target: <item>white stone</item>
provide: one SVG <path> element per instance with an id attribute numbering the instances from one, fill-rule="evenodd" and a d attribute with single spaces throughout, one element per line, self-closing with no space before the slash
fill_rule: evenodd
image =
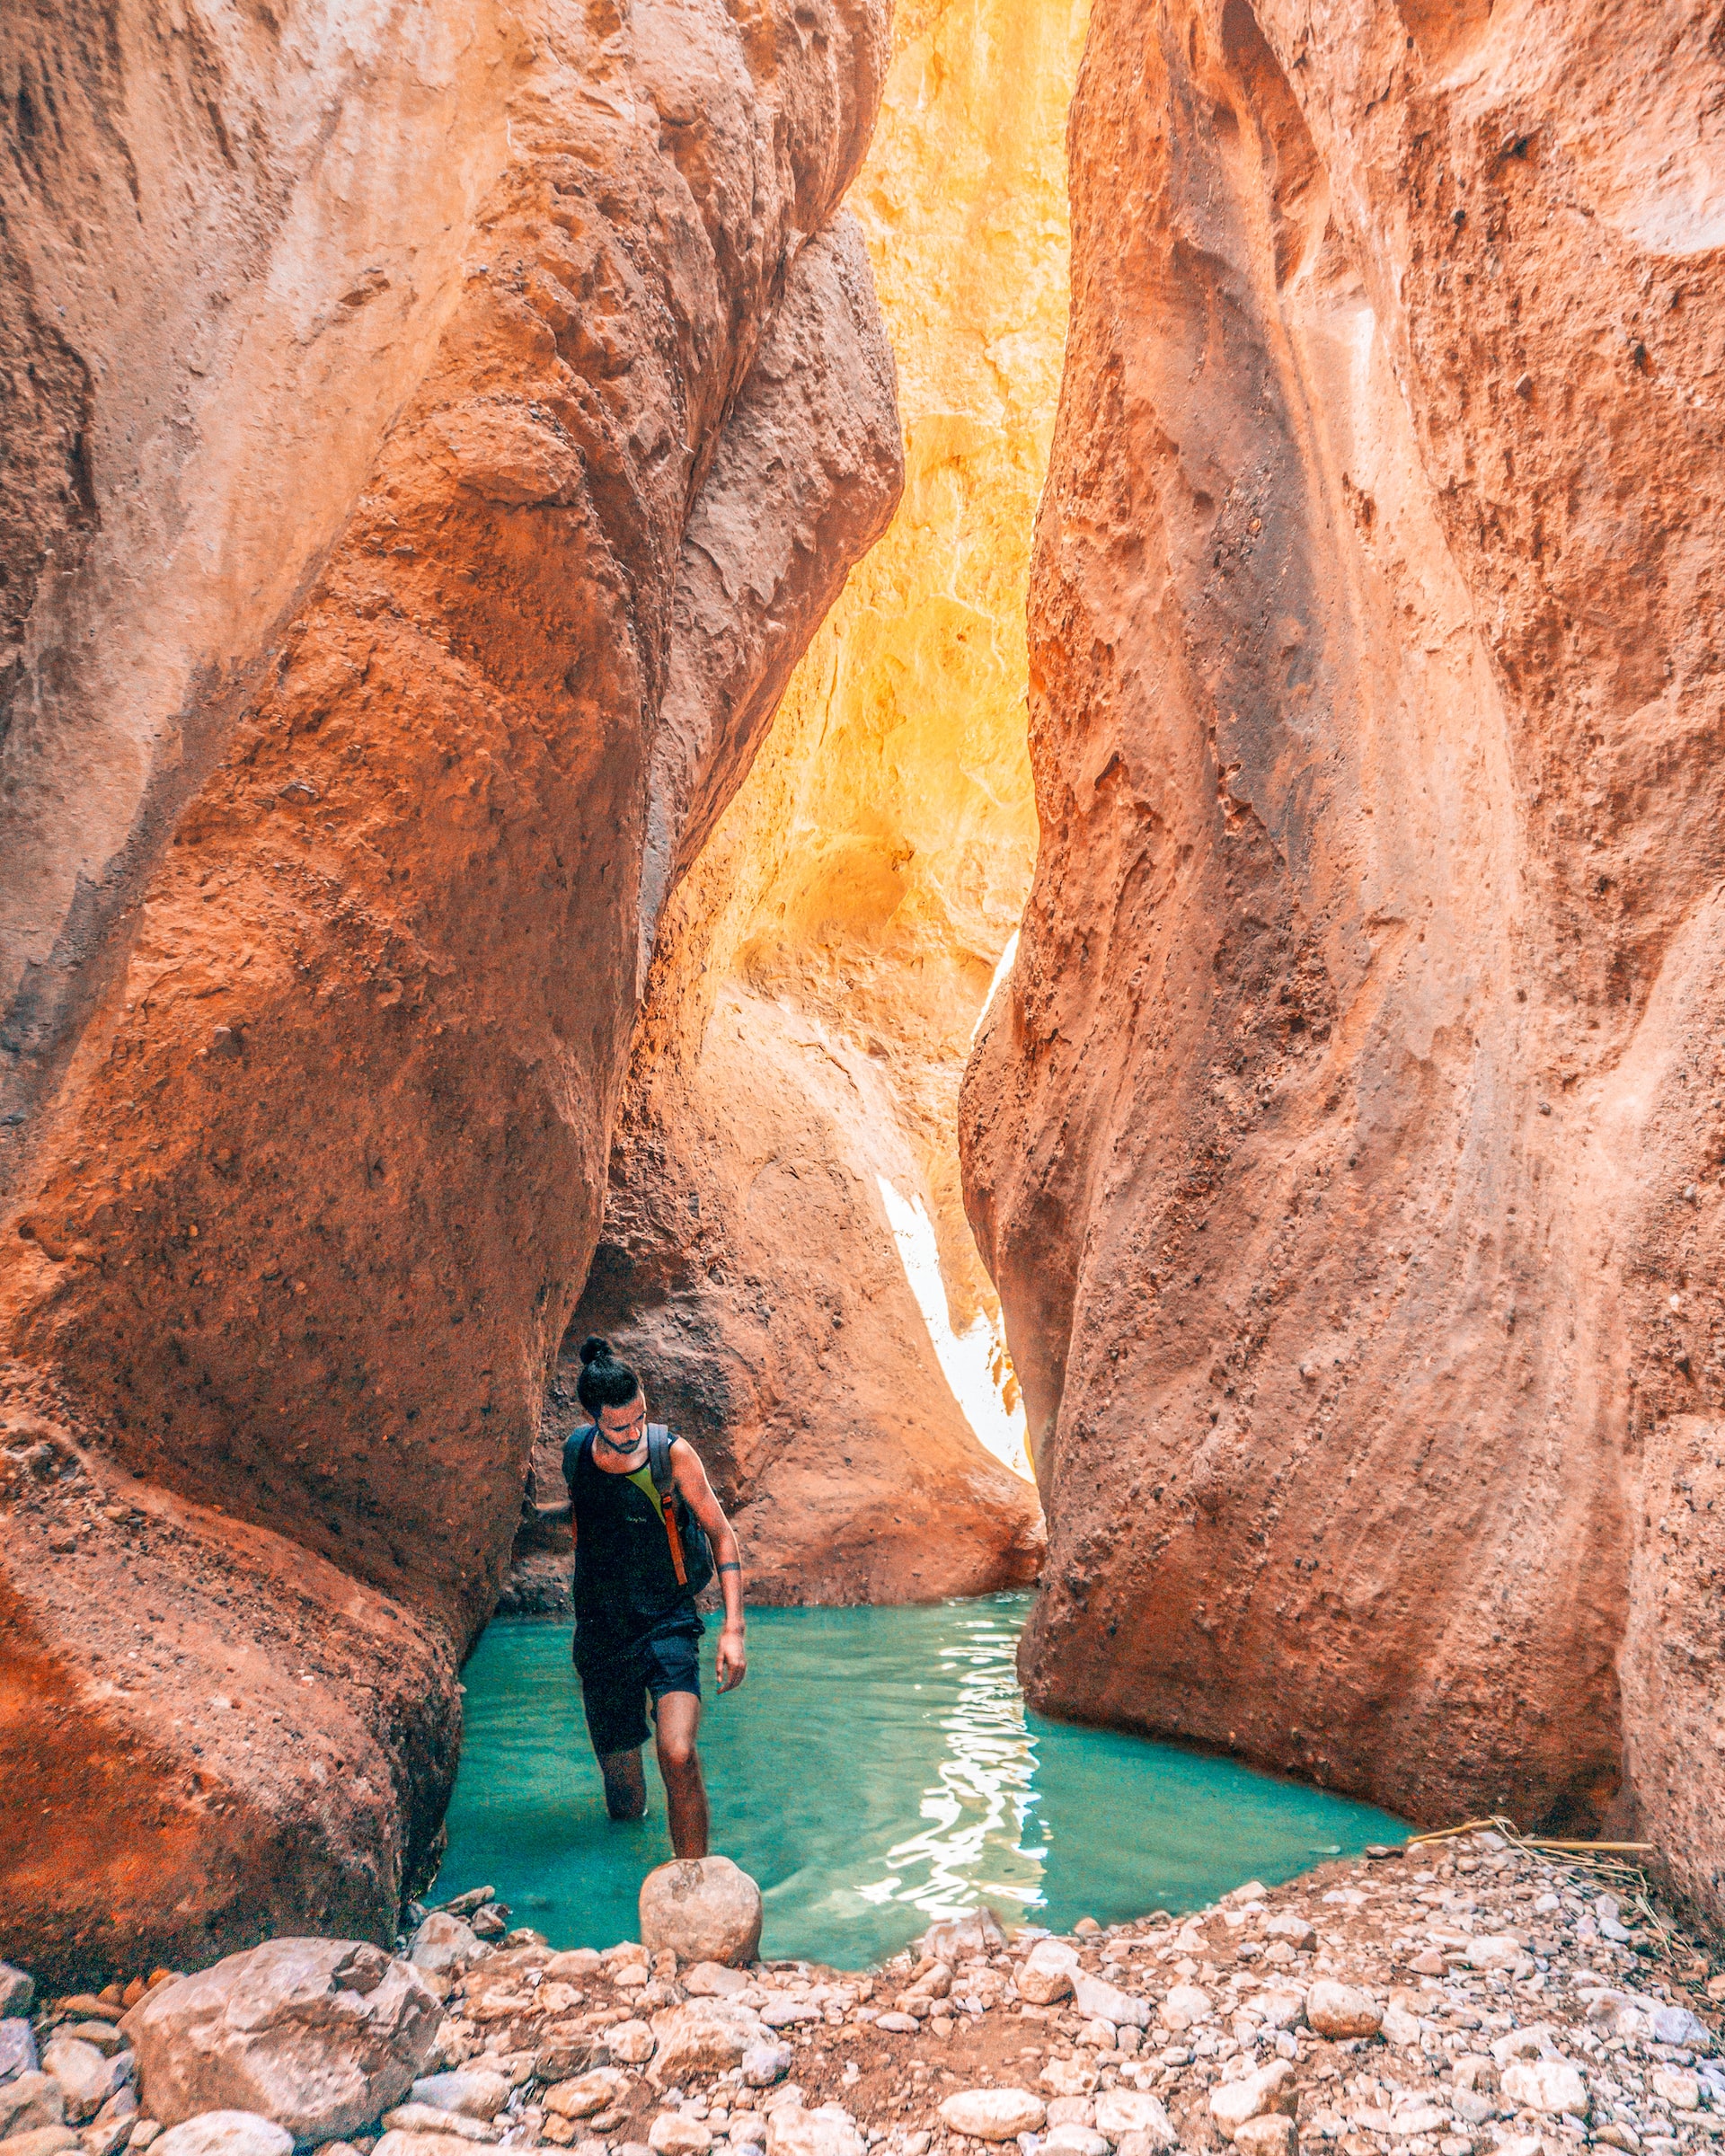
<path id="1" fill-rule="evenodd" d="M 650 2026 L 639 2019 L 632 2019 L 614 2026 L 605 2031 L 604 2040 L 614 2059 L 626 2064 L 638 2065 L 646 2063 L 653 2055 L 656 2046 L 656 2039 Z"/>
<path id="2" fill-rule="evenodd" d="M 382 2122 L 385 2129 L 415 2134 L 434 2134 L 447 2135 L 449 2140 L 478 2143 L 493 2143 L 501 2139 L 503 2128 L 491 2121 L 430 2105 L 411 2102 L 393 2108 L 384 2114 Z"/>
<path id="3" fill-rule="evenodd" d="M 1014 2139 L 1021 2133 L 1039 2131 L 1046 2119 L 1046 2107 L 1040 2099 L 1026 2090 L 1009 2088 L 975 2088 L 955 2092 L 940 2104 L 939 2116 L 949 2130 L 989 2142 L 1004 2142 Z"/>
<path id="4" fill-rule="evenodd" d="M 1295 2120 L 1283 2113 L 1260 2114 L 1242 2122 L 1235 2129 L 1234 2138 L 1236 2150 L 1247 2152 L 1249 2156 L 1297 2156 L 1298 2136 Z"/>
<path id="5" fill-rule="evenodd" d="M 42 2068 L 57 2081 L 64 2097 L 66 2117 L 75 2125 L 92 2119 L 126 2078 L 127 2063 L 109 2058 L 94 2046 L 61 2028 L 48 2040 L 42 2054 Z"/>
<path id="6" fill-rule="evenodd" d="M 1393 2114 L 1389 2132 L 1399 2138 L 1433 2135 L 1447 2128 L 1453 2124 L 1448 2113 L 1428 2104 L 1415 2104 Z"/>
<path id="7" fill-rule="evenodd" d="M 233 2109 L 217 2109 L 198 2114 L 169 2128 L 150 2144 L 164 2156 L 290 2156 L 295 2142 L 291 2133 L 272 2119 L 252 2112 Z"/>
<path id="8" fill-rule="evenodd" d="M 651 2028 L 657 2046 L 652 2072 L 660 2087 L 681 2081 L 693 2073 L 715 2074 L 742 2063 L 748 2052 L 763 2041 L 765 2033 L 760 2017 L 736 2001 L 710 1997 L 694 1999 L 654 2015 Z"/>
<path id="9" fill-rule="evenodd" d="M 1016 1984 L 1021 1996 L 1033 2004 L 1048 2005 L 1067 1995 L 1073 1989 L 1074 1977 L 1081 1966 L 1077 1954 L 1067 1943 L 1054 1939 L 1038 1941 L 1017 1972 Z"/>
<path id="10" fill-rule="evenodd" d="M 420 2078 L 411 2086 L 410 2101 L 483 2120 L 492 2119 L 508 2099 L 511 2084 L 502 2075 L 481 2067 L 471 2067 Z"/>
<path id="11" fill-rule="evenodd" d="M 458 2156 L 466 2144 L 447 2132 L 392 2129 L 385 2132 L 377 2143 L 372 2156 Z M 334 2143 L 319 2152 L 319 2156 L 328 2156 L 328 2152 L 346 2148 L 350 2144 Z"/>
<path id="12" fill-rule="evenodd" d="M 1158 2150 L 1174 2147 L 1179 2138 L 1161 2100 L 1152 2093 L 1117 2088 L 1098 2093 L 1095 2105 L 1095 2122 L 1098 2132 L 1118 2145 L 1130 2135 L 1144 2135 L 1151 2148 Z"/>
<path id="13" fill-rule="evenodd" d="M 1267 1920 L 1262 1927 L 1266 1937 L 1285 1939 L 1299 1951 L 1311 1948 L 1316 1940 L 1315 1928 L 1309 1921 L 1292 1911 L 1282 1911 Z"/>
<path id="14" fill-rule="evenodd" d="M 1072 1976 L 1072 1986 L 1078 2010 L 1113 2028 L 1127 2027 L 1147 2028 L 1151 2018 L 1148 2004 L 1104 1981 L 1079 1971 Z"/>
<path id="15" fill-rule="evenodd" d="M 1420 2043 L 1422 2032 L 1420 2018 L 1402 2006 L 1392 2003 L 1384 2011 L 1381 2026 L 1384 2037 L 1390 2044 L 1403 2047 L 1416 2046 Z"/>
<path id="16" fill-rule="evenodd" d="M 865 2143 L 850 2114 L 836 2105 L 826 2105 L 811 2111 L 793 2103 L 775 2106 L 767 2119 L 766 2156 L 864 2156 Z"/>
<path id="17" fill-rule="evenodd" d="M 1218 2085 L 1210 2090 L 1208 2108 L 1225 2139 L 1233 2139 L 1239 2125 L 1248 2119 L 1275 2112 L 1293 2113 L 1297 2107 L 1297 2090 L 1294 2080 L 1294 2069 L 1287 2060 L 1278 2058 L 1243 2079 Z"/>
<path id="18" fill-rule="evenodd" d="M 228 1957 L 194 1975 L 160 1984 L 124 2017 L 121 2027 L 136 2046 L 144 2103 L 150 2115 L 170 2126 L 200 2115 L 231 2110 L 274 2119 L 302 2143 L 331 2142 L 356 2132 L 401 2099 L 436 2056 L 442 2006 L 418 1971 L 364 1942 L 287 1938 Z"/>
<path id="19" fill-rule="evenodd" d="M 1653 2094 L 1663 2099 L 1676 2110 L 1694 2111 L 1700 2105 L 1700 2084 L 1698 2077 L 1692 2073 L 1668 2068 L 1657 2068 L 1650 2076 Z"/>
<path id="20" fill-rule="evenodd" d="M 1083 2096 L 1092 2094 L 1097 2088 L 1100 2077 L 1096 2067 L 1075 2059 L 1057 2058 L 1050 2059 L 1041 2070 L 1038 2080 L 1042 2089 L 1056 2096 Z"/>
<path id="21" fill-rule="evenodd" d="M 1107 2156 L 1110 2145 L 1102 2135 L 1092 2128 L 1074 2123 L 1051 2127 L 1039 2145 L 1052 2156 Z"/>
<path id="22" fill-rule="evenodd" d="M 1368 2037 L 1376 2033 L 1383 2023 L 1383 2009 L 1364 1991 L 1328 1979 L 1322 1979 L 1313 1984 L 1306 1994 L 1305 2011 L 1308 2024 L 1316 2034 L 1332 2039 Z"/>
<path id="23" fill-rule="evenodd" d="M 1095 2104 L 1092 2099 L 1084 2097 L 1053 2097 L 1047 2104 L 1047 2116 L 1049 2128 L 1069 2125 L 1079 2125 L 1092 2131 L 1095 2126 Z"/>
<path id="24" fill-rule="evenodd" d="M 820 2023 L 824 2018 L 821 2009 L 809 2000 L 773 1999 L 760 2010 L 759 2018 L 763 2026 L 769 2028 L 779 2028 Z"/>
<path id="25" fill-rule="evenodd" d="M 1670 2046 L 1688 2048 L 1705 2054 L 1713 2048 L 1712 2034 L 1688 2009 L 1672 2005 L 1656 2005 L 1651 2008 L 1651 2032 L 1656 2041 Z"/>
<path id="26" fill-rule="evenodd" d="M 9 2138 L 19 2134 L 63 2125 L 65 2118 L 65 2099 L 57 2080 L 41 2071 L 25 2071 L 0 2087 L 0 2137 Z"/>
<path id="27" fill-rule="evenodd" d="M 1500 2067 L 1516 2058 L 1535 2058 L 1550 2054 L 1554 2047 L 1552 2029 L 1548 2024 L 1541 2023 L 1529 2028 L 1514 2029 L 1491 2040 L 1490 2048 L 1494 2058 Z"/>
<path id="28" fill-rule="evenodd" d="M 1161 2010 L 1161 2019 L 1168 2028 L 1178 2032 L 1185 2030 L 1210 2016 L 1213 2010 L 1209 1995 L 1199 1987 L 1188 1984 L 1178 1984 L 1170 1990 Z"/>
<path id="29" fill-rule="evenodd" d="M 994 1913 L 985 1906 L 960 1916 L 935 1921 L 916 1943 L 922 1955 L 954 1966 L 958 1962 L 991 1955 L 1003 1949 L 1007 1942 Z"/>
<path id="30" fill-rule="evenodd" d="M 655 2117 L 649 2129 L 648 2145 L 656 2156 L 704 2156 L 712 2147 L 713 2137 L 708 2127 L 699 2120 L 674 2112 L 664 2112 Z"/>
<path id="31" fill-rule="evenodd" d="M 412 1934 L 408 1958 L 414 1966 L 433 1972 L 458 1970 L 486 1956 L 491 1949 L 482 1944 L 468 1924 L 459 1917 L 439 1912 L 429 1916 Z"/>
<path id="32" fill-rule="evenodd" d="M 687 1996 L 731 1996 L 749 1987 L 750 1979 L 745 1972 L 717 1962 L 701 1961 L 686 1970 L 679 1979 Z"/>
<path id="33" fill-rule="evenodd" d="M 1504 2098 L 1517 2107 L 1549 2115 L 1569 2114 L 1585 2119 L 1589 2102 L 1586 2081 L 1579 2069 L 1565 2060 L 1543 2059 L 1535 2061 L 1516 2061 L 1502 2069 L 1501 2083 Z"/>
<path id="34" fill-rule="evenodd" d="M 1525 1948 L 1522 1941 L 1513 1934 L 1493 1934 L 1470 1938 L 1462 1951 L 1469 1966 L 1479 1970 L 1512 1969 L 1524 1956 Z"/>
<path id="35" fill-rule="evenodd" d="M 552 1956 L 544 1965 L 545 1980 L 578 1984 L 593 1975 L 602 1966 L 602 1957 L 597 1949 L 584 1948 L 562 1951 Z"/>
<path id="36" fill-rule="evenodd" d="M 762 2040 L 750 2044 L 745 2050 L 740 2063 L 741 2077 L 745 2086 L 756 2089 L 771 2087 L 789 2072 L 792 2055 L 791 2046 L 784 2043 Z"/>
<path id="37" fill-rule="evenodd" d="M 572 2119 L 586 2117 L 610 2107 L 628 2085 L 627 2077 L 615 2068 L 606 2066 L 558 2083 L 544 2092 L 542 2101 L 544 2108 L 557 2116 Z"/>
<path id="38" fill-rule="evenodd" d="M 650 1955 L 670 1948 L 683 1962 L 711 1961 L 732 1966 L 755 1960 L 758 1950 L 763 1913 L 758 1885 L 727 1857 L 713 1855 L 696 1860 L 674 1860 L 650 1871 L 641 1887 L 639 1907 L 642 1944 Z"/>
<path id="39" fill-rule="evenodd" d="M 1252 2000 L 1252 2006 L 1266 2028 L 1273 2031 L 1296 2028 L 1304 2023 L 1305 2017 L 1305 2003 L 1303 1995 L 1291 1992 L 1265 1992 Z"/>

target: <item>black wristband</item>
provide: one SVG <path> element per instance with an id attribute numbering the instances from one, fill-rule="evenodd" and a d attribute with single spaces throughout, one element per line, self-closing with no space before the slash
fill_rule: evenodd
<path id="1" fill-rule="evenodd" d="M 730 1571 L 740 1574 L 742 1568 L 739 1562 L 731 1561 L 727 1561 L 720 1564 L 717 1568 L 718 1572 L 722 1573 Z"/>

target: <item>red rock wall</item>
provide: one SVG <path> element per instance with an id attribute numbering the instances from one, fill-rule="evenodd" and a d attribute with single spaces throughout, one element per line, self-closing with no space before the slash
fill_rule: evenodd
<path id="1" fill-rule="evenodd" d="M 1031 590 L 1032 742 L 1043 844 L 1015 972 L 969 1072 L 962 1116 L 969 1209 L 1002 1294 L 1050 1519 L 1048 1583 L 1023 1654 L 1031 1698 L 1054 1711 L 1195 1737 L 1370 1796 L 1426 1823 L 1502 1808 L 1526 1826 L 1644 1825 L 1684 1891 L 1716 1909 L 1721 1858 L 1718 1474 L 1725 1315 L 1718 1278 L 1725 1053 L 1720 985 L 1721 526 L 1721 55 L 1703 11 L 1647 4 L 1606 15 L 1550 0 L 1471 6 L 1099 0 L 1072 123 L 1074 328 Z"/>
<path id="2" fill-rule="evenodd" d="M 8 428 L 30 481 L 0 529 L 10 568 L 0 854 L 5 862 L 0 1284 L 5 1627 L 0 1630 L 0 1777 L 49 1823 L 0 1857 L 0 1943 L 49 1976 L 198 1958 L 290 1924 L 389 1937 L 401 1892 L 429 1862 L 456 1741 L 455 1655 L 491 1606 L 509 1550 L 544 1378 L 594 1242 L 609 1128 L 653 923 L 677 864 L 741 775 L 800 649 L 896 499 L 902 469 L 889 358 L 855 227 L 836 208 L 865 145 L 888 54 L 885 9 L 857 0 L 728 14 L 717 6 L 481 8 L 456 26 L 402 7 L 363 24 L 311 1 L 172 35 L 146 7 L 13 11 L 0 31 L 8 107 L 23 117 L 6 186 Z"/>

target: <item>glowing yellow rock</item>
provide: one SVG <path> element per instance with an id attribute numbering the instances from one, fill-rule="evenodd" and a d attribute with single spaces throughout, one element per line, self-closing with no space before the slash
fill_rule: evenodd
<path id="1" fill-rule="evenodd" d="M 899 8 L 893 68 L 870 158 L 853 192 L 898 359 L 907 450 L 906 494 L 889 534 L 858 568 L 795 676 L 765 747 L 668 911 L 619 1129 L 606 1235 L 572 1338 L 593 1327 L 620 1339 L 744 1507 L 754 1592 L 933 1595 L 1026 1577 L 1039 1542 L 1032 1492 L 981 1453 L 972 1426 L 1004 1457 L 1015 1447 L 1016 1389 L 1000 1344 L 998 1305 L 964 1220 L 957 1162 L 956 1091 L 972 1036 L 1029 889 L 1038 835 L 1025 738 L 1025 601 L 1031 542 L 1057 394 L 1067 307 L 1065 127 L 1086 11 L 1049 0 L 958 0 L 944 8 Z"/>

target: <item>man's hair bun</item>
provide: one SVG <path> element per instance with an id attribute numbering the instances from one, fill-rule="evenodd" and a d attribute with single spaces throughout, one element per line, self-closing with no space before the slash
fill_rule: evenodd
<path id="1" fill-rule="evenodd" d="M 579 1351 L 579 1360 L 584 1366 L 600 1359 L 613 1360 L 611 1346 L 608 1340 L 599 1336 L 590 1336 L 582 1342 Z"/>

